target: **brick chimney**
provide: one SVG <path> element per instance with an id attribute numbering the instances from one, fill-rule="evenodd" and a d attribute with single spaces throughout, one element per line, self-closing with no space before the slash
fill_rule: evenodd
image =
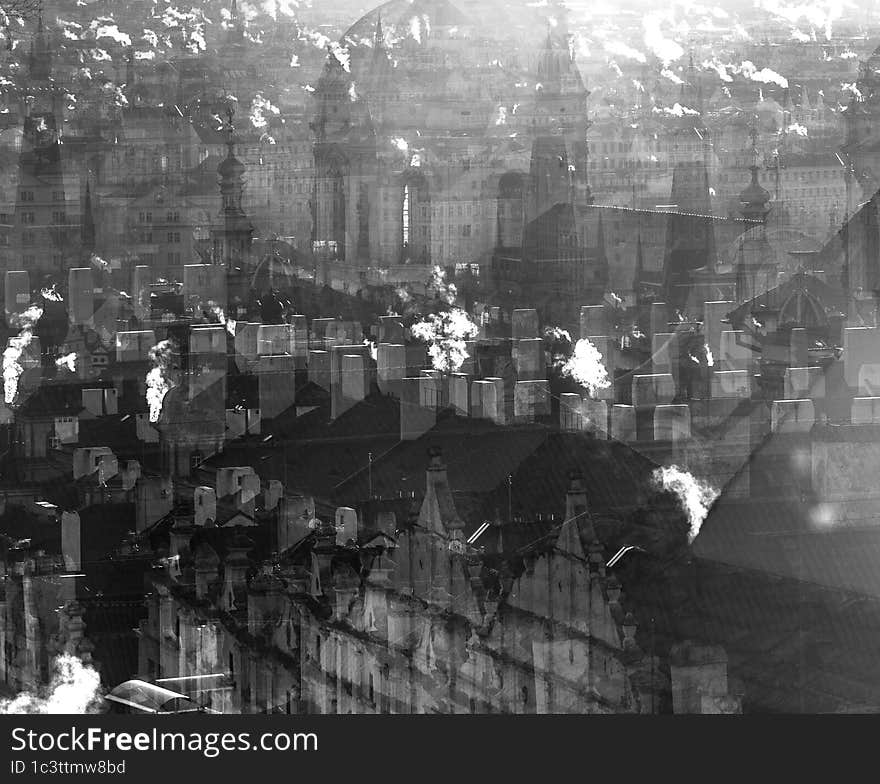
<path id="1" fill-rule="evenodd" d="M 195 526 L 206 526 L 210 520 L 212 525 L 216 522 L 217 512 L 217 502 L 215 490 L 205 486 L 195 487 L 193 492 L 194 498 L 194 516 L 193 521 Z"/>

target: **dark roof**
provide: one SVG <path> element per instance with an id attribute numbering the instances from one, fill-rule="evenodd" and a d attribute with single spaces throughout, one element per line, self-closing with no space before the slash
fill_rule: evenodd
<path id="1" fill-rule="evenodd" d="M 82 402 L 82 385 L 42 383 L 36 390 L 20 393 L 24 399 L 18 412 L 19 416 L 32 417 L 63 416 L 70 416 L 78 414 L 83 409 Z M 91 385 L 91 388 L 100 385 Z"/>
<path id="2" fill-rule="evenodd" d="M 650 476 L 656 465 L 622 443 L 595 438 L 587 433 L 569 433 L 538 425 L 516 427 L 495 425 L 489 421 L 461 418 L 450 414 L 441 416 L 436 426 L 416 440 L 399 442 L 385 454 L 377 453 L 369 473 L 365 462 L 356 474 L 339 487 L 338 501 L 354 506 L 368 497 L 370 476 L 374 495 L 392 497 L 401 493 L 423 495 L 430 449 L 440 448 L 459 515 L 470 523 L 494 518 L 496 511 L 508 509 L 508 476 L 511 477 L 510 498 L 512 515 L 526 519 L 553 515 L 561 522 L 572 470 L 579 471 L 585 480 L 589 508 L 605 512 L 632 508 L 651 487 Z"/>

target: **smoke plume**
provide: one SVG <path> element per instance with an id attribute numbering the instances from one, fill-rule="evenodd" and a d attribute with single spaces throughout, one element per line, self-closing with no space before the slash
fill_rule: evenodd
<path id="1" fill-rule="evenodd" d="M 4 398 L 6 404 L 12 404 L 15 400 L 18 390 L 18 382 L 24 370 L 20 360 L 24 352 L 28 347 L 34 338 L 33 329 L 43 313 L 43 309 L 36 305 L 32 305 L 21 314 L 10 317 L 10 325 L 21 328 L 19 334 L 9 339 L 3 355 Z"/>
<path id="2" fill-rule="evenodd" d="M 596 346 L 588 339 L 584 338 L 577 341 L 573 354 L 566 360 L 561 369 L 562 375 L 571 378 L 577 383 L 587 388 L 589 394 L 594 394 L 599 389 L 608 388 L 611 384 L 601 354 Z"/>
<path id="3" fill-rule="evenodd" d="M 101 698 L 100 677 L 96 670 L 71 654 L 62 654 L 56 658 L 53 664 L 53 677 L 47 688 L 37 691 L 26 691 L 9 700 L 0 700 L 0 714 L 84 714 L 96 712 Z"/>
<path id="4" fill-rule="evenodd" d="M 696 478 L 689 472 L 674 465 L 656 469 L 652 475 L 652 479 L 656 486 L 661 489 L 675 494 L 687 515 L 690 525 L 689 542 L 693 542 L 698 534 L 712 504 L 718 496 L 718 491 L 707 483 Z"/>
<path id="5" fill-rule="evenodd" d="M 174 347 L 170 340 L 162 340 L 149 350 L 149 356 L 154 365 L 146 377 L 146 400 L 149 406 L 149 416 L 150 422 L 157 422 L 162 410 L 162 405 L 165 395 L 178 384 L 172 366 Z"/>

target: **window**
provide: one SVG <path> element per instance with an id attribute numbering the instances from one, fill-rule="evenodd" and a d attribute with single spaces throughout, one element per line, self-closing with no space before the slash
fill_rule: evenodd
<path id="1" fill-rule="evenodd" d="M 21 212 L 21 223 L 24 224 L 30 225 L 34 224 L 35 220 L 35 216 L 33 212 Z"/>
<path id="2" fill-rule="evenodd" d="M 52 223 L 55 225 L 64 225 L 66 222 L 66 213 L 62 211 L 54 211 L 52 214 Z"/>
<path id="3" fill-rule="evenodd" d="M 30 190 L 21 190 L 21 202 L 34 202 L 34 192 Z"/>

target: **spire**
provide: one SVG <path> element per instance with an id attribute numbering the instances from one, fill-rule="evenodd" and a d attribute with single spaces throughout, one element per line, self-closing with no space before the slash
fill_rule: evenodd
<path id="1" fill-rule="evenodd" d="M 126 71 L 126 89 L 129 90 L 135 85 L 135 53 L 134 46 L 130 45 L 127 50 Z"/>
<path id="2" fill-rule="evenodd" d="M 760 157 L 757 145 L 758 132 L 756 126 L 752 125 L 749 132 L 752 147 L 751 152 L 752 163 L 750 167 L 751 175 L 751 182 L 740 195 L 741 213 L 745 219 L 755 221 L 764 221 L 769 210 L 770 193 L 760 185 L 758 175 L 760 167 L 759 162 Z"/>
<path id="3" fill-rule="evenodd" d="M 374 38 L 374 49 L 384 49 L 385 43 L 382 25 L 381 12 L 379 12 L 377 19 L 377 23 Z"/>
<path id="4" fill-rule="evenodd" d="M 38 22 L 36 34 L 31 42 L 29 61 L 29 70 L 31 79 L 46 80 L 51 76 L 51 51 L 49 47 L 48 38 L 44 30 L 42 14 L 42 2 L 40 2 L 38 10 Z"/>
<path id="5" fill-rule="evenodd" d="M 575 544 L 577 549 L 581 549 L 579 531 L 583 531 L 587 540 L 592 542 L 596 538 L 587 501 L 587 494 L 581 473 L 575 470 L 569 473 L 569 487 L 566 494 L 566 502 L 565 517 L 560 537 L 562 540 L 562 532 L 568 532 L 571 536 L 570 541 Z M 565 548 L 570 552 L 575 548 Z"/>
<path id="6" fill-rule="evenodd" d="M 96 236 L 94 218 L 92 207 L 89 181 L 87 180 L 86 185 L 81 228 L 81 244 L 84 257 L 89 257 L 94 252 Z"/>
<path id="7" fill-rule="evenodd" d="M 462 529 L 464 525 L 455 507 L 452 491 L 449 485 L 446 468 L 440 448 L 433 448 L 429 450 L 430 459 L 427 471 L 425 496 L 419 518 L 419 523 L 435 533 L 445 536 L 451 536 L 454 531 Z"/>
<path id="8" fill-rule="evenodd" d="M 633 289 L 636 302 L 639 303 L 641 288 L 644 275 L 644 264 L 642 243 L 640 230 L 637 237 L 636 259 L 633 285 Z"/>

